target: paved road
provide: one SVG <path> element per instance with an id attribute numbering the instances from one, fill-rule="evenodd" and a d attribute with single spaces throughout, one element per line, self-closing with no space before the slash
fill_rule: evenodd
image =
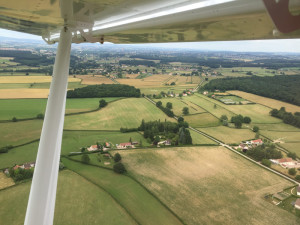
<path id="1" fill-rule="evenodd" d="M 300 183 L 296 181 L 285 175 L 278 172 L 277 171 L 265 166 L 258 162 L 250 158 L 234 149 L 232 147 L 209 135 L 190 126 L 189 125 L 189 129 L 190 129 L 212 140 L 222 146 L 228 149 L 246 159 L 265 169 L 278 175 L 296 184 L 300 185 Z M 155 102 L 151 99 L 145 96 L 144 98 L 146 99 L 155 105 L 156 105 L 156 102 Z M 178 120 L 179 119 L 175 116 L 174 115 L 174 119 Z M 277 148 L 281 149 L 280 147 Z M 285 151 L 284 148 L 283 150 Z"/>

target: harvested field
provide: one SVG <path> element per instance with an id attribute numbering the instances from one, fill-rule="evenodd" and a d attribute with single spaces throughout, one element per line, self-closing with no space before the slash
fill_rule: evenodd
<path id="1" fill-rule="evenodd" d="M 52 76 L 0 76 L 0 83 L 37 83 L 47 83 L 51 82 L 52 78 Z M 76 78 L 70 77 L 69 75 L 68 82 L 80 82 L 80 80 Z"/>
<path id="2" fill-rule="evenodd" d="M 270 172 L 265 170 L 242 158 L 222 147 L 195 147 L 191 148 L 175 148 L 155 150 L 127 151 L 122 153 L 122 160 L 129 172 L 156 195 L 188 224 L 227 225 L 235 225 L 246 224 L 261 225 L 270 224 L 277 225 L 286 224 L 295 225 L 299 223 L 300 219 L 289 213 L 267 202 L 263 198 L 266 194 L 278 192 L 285 188 L 292 186 L 292 184 L 284 179 Z M 240 210 L 246 206 L 248 210 Z"/>
<path id="3" fill-rule="evenodd" d="M 197 128 L 197 129 L 206 133 L 227 144 L 239 143 L 242 141 L 249 140 L 255 137 L 255 133 L 251 131 L 248 129 L 241 129 L 231 128 L 223 126 L 218 126 L 220 127 L 202 128 Z"/>
<path id="4" fill-rule="evenodd" d="M 121 84 L 125 84 L 133 86 L 137 88 L 141 88 L 144 87 L 142 88 L 151 87 L 158 87 L 162 86 L 162 82 L 160 81 L 146 81 L 143 79 L 117 79 L 115 80 Z"/>
<path id="5" fill-rule="evenodd" d="M 184 120 L 189 123 L 190 126 L 195 127 L 211 127 L 218 126 L 220 123 L 219 119 L 218 119 L 209 113 L 199 113 L 201 114 L 197 114 L 184 116 Z"/>
<path id="6" fill-rule="evenodd" d="M 130 79 L 134 79 L 140 75 L 141 74 L 126 74 L 125 77 Z"/>
<path id="7" fill-rule="evenodd" d="M 90 75 L 77 75 L 76 78 L 81 79 L 81 84 L 93 85 L 98 84 L 114 84 L 114 82 L 108 78 L 104 76 L 100 75 L 94 75 L 96 76 Z"/>
<path id="8" fill-rule="evenodd" d="M 34 98 L 48 98 L 49 93 L 49 89 L 27 89 L 21 88 L 19 89 L 0 89 L 0 99 L 17 99 Z"/>
<path id="9" fill-rule="evenodd" d="M 229 93 L 240 96 L 241 97 L 251 101 L 254 102 L 273 108 L 280 109 L 281 107 L 285 107 L 287 112 L 292 112 L 292 113 L 296 112 L 300 112 L 300 106 L 293 105 L 289 103 L 284 102 L 277 100 L 256 95 L 254 94 L 248 93 L 241 91 L 228 91 Z M 271 109 L 270 110 L 271 112 Z"/>
<path id="10" fill-rule="evenodd" d="M 104 108 L 96 112 L 83 114 L 79 115 L 70 116 L 66 117 L 65 122 L 65 129 L 81 130 L 119 130 L 121 127 L 126 128 L 137 128 L 140 124 L 143 118 L 146 122 L 147 121 L 160 119 L 161 121 L 168 120 L 174 121 L 175 120 L 168 117 L 160 110 L 147 100 L 143 98 L 130 98 L 117 101 L 110 104 Z"/>
<path id="11" fill-rule="evenodd" d="M 167 81 L 165 80 L 169 80 L 172 76 L 173 75 L 154 75 L 144 78 L 144 81 L 149 82 L 162 82 L 160 83 Z"/>
<path id="12" fill-rule="evenodd" d="M 4 172 L 0 171 L 0 190 L 14 185 L 15 184 L 13 180 L 5 175 Z"/>

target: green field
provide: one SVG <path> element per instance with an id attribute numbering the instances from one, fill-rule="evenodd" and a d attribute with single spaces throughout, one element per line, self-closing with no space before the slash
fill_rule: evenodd
<path id="1" fill-rule="evenodd" d="M 10 120 L 14 117 L 19 119 L 30 118 L 34 118 L 40 113 L 44 114 L 47 102 L 47 99 L 2 99 L 0 102 L 0 109 L 1 107 L 0 116 L 0 120 Z M 70 113 L 88 111 L 93 110 L 98 108 L 100 98 L 84 98 L 82 99 L 67 99 L 66 104 L 66 113 Z M 119 98 L 116 97 L 114 98 L 102 98 L 109 102 L 113 101 Z"/>
<path id="2" fill-rule="evenodd" d="M 89 180 L 103 189 L 115 198 L 117 202 L 125 208 L 132 216 L 139 224 L 152 225 L 164 225 L 168 224 L 177 225 L 182 225 L 182 223 L 166 208 L 154 197 L 145 189 L 139 184 L 135 181 L 127 176 L 117 174 L 112 171 L 82 164 L 65 159 L 63 159 L 63 163 L 64 163 L 66 167 L 85 177 Z"/>
<path id="3" fill-rule="evenodd" d="M 182 85 L 178 86 L 174 86 L 156 87 L 152 87 L 146 88 L 148 87 L 142 88 L 140 88 L 142 94 L 143 92 L 145 95 L 152 94 L 150 95 L 156 94 L 156 95 L 161 93 L 161 91 L 164 91 L 166 93 L 171 92 L 176 93 L 178 94 L 183 92 L 184 90 L 193 88 L 197 87 L 194 85 Z"/>
<path id="4" fill-rule="evenodd" d="M 175 115 L 180 116 L 182 115 L 182 110 L 184 107 L 188 107 L 189 109 L 189 113 L 192 114 L 199 113 L 204 111 L 199 108 L 197 108 L 193 107 L 193 108 L 188 105 L 183 101 L 182 101 L 178 98 L 161 98 L 163 99 L 159 99 L 155 100 L 156 102 L 161 101 L 164 107 L 166 107 L 166 103 L 168 102 L 172 103 L 173 108 L 172 109 Z"/>
<path id="5" fill-rule="evenodd" d="M 106 192 L 94 184 L 88 181 L 82 177 L 68 170 L 65 170 L 59 173 L 59 177 L 54 220 L 54 225 L 63 225 L 100 224 L 98 223 L 105 224 L 116 225 L 120 224 L 129 225 L 135 225 L 136 223 L 120 205 Z M 5 224 L 16 225 L 23 224 L 25 215 L 31 182 L 27 182 L 2 191 L 0 191 L 0 202 L 5 203 L 5 207 L 1 207 L 0 216 L 0 224 Z"/>
<path id="6" fill-rule="evenodd" d="M 215 144 L 217 143 L 208 138 L 192 130 L 189 130 L 191 135 L 193 144 Z"/>
<path id="7" fill-rule="evenodd" d="M 271 193 L 275 193 L 293 184 L 268 171 L 261 168 L 222 147 L 195 147 L 191 148 L 162 149 L 158 150 L 128 151 L 122 154 L 123 161 L 131 174 L 156 195 L 188 224 L 198 225 L 202 224 L 213 225 L 236 225 L 247 224 L 260 225 L 271 224 L 275 225 L 288 224 L 299 224 L 300 219 L 289 213 L 267 202 L 263 199 L 264 195 Z"/>
<path id="8" fill-rule="evenodd" d="M 209 113 L 199 113 L 201 114 L 188 115 L 184 116 L 184 120 L 189 123 L 190 126 L 195 127 L 207 127 L 218 126 L 220 123 L 219 119 L 218 119 Z"/>
<path id="9" fill-rule="evenodd" d="M 124 99 L 114 102 L 97 112 L 83 114 L 79 115 L 69 116 L 65 118 L 65 129 L 80 130 L 118 130 L 122 127 L 133 128 L 138 127 L 143 119 L 147 121 L 159 120 L 164 121 L 165 119 L 169 120 L 174 121 L 168 117 L 160 110 L 147 100 L 143 98 L 127 98 L 129 99 Z"/>
<path id="10" fill-rule="evenodd" d="M 241 129 L 231 128 L 223 126 L 218 126 L 220 127 L 201 128 L 199 128 L 197 129 L 206 133 L 227 144 L 239 143 L 242 141 L 253 139 L 255 137 L 255 133 L 248 129 Z"/>

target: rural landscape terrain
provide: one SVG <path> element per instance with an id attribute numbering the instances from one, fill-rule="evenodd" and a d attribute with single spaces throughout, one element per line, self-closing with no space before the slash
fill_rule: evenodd
<path id="1" fill-rule="evenodd" d="M 148 48 L 141 46 L 103 46 L 95 48 L 92 44 L 82 48 L 76 46 L 72 50 L 56 203 L 54 221 L 56 225 L 98 224 L 151 225 L 254 224 L 295 225 L 300 223 L 300 113 L 300 54 L 272 53 L 205 52 L 194 50 Z M 11 40 L 0 44 L 0 224 L 23 224 L 49 90 L 56 47 L 35 43 L 22 43 Z"/>

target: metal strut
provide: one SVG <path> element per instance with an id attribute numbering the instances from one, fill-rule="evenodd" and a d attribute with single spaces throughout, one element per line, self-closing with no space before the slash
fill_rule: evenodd
<path id="1" fill-rule="evenodd" d="M 44 121 L 40 140 L 37 157 L 34 174 L 31 187 L 24 225 L 52 225 L 53 223 L 58 174 L 64 119 L 67 87 L 69 70 L 72 35 L 68 28 L 64 27 L 61 31 L 53 72 L 53 77 L 50 88 L 50 93 L 48 99 Z"/>

